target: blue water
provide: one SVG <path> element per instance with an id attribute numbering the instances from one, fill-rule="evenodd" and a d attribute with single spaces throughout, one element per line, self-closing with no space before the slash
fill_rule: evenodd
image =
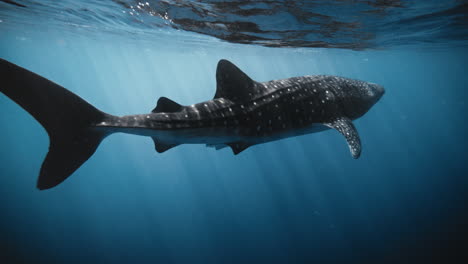
<path id="1" fill-rule="evenodd" d="M 394 261 L 400 263 L 429 263 L 450 258 L 460 264 L 466 240 L 468 168 L 467 144 L 468 82 L 468 50 L 462 39 L 444 44 L 444 39 L 419 43 L 420 36 L 413 42 L 362 50 L 315 48 L 269 48 L 251 44 L 236 44 L 183 31 L 155 29 L 152 36 L 134 32 L 125 24 L 123 32 L 73 29 L 22 18 L 16 6 L 0 2 L 0 57 L 37 73 L 67 88 L 105 112 L 117 115 L 145 113 L 153 109 L 159 96 L 165 96 L 186 105 L 213 98 L 214 93 L 216 64 L 222 58 L 231 60 L 254 79 L 260 81 L 316 74 L 332 74 L 374 82 L 386 87 L 386 94 L 365 116 L 354 122 L 361 136 L 363 154 L 358 160 L 352 159 L 344 139 L 334 130 L 253 146 L 235 157 L 229 149 L 216 150 L 200 145 L 181 145 L 162 154 L 155 153 L 152 139 L 118 133 L 106 138 L 92 158 L 62 184 L 50 190 L 40 191 L 35 188 L 36 179 L 50 142 L 45 131 L 27 112 L 0 93 L 0 253 L 4 263 L 377 263 Z M 37 21 L 45 15 L 38 12 Z"/>

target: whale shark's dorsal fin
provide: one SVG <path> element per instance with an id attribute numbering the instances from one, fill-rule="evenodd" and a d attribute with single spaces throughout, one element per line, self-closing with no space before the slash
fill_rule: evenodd
<path id="1" fill-rule="evenodd" d="M 183 107 L 179 104 L 165 97 L 160 97 L 157 103 L 157 105 L 152 111 L 153 113 L 168 112 L 166 113 L 176 112 L 180 111 L 182 108 Z"/>
<path id="2" fill-rule="evenodd" d="M 217 72 L 216 70 L 217 89 L 214 98 L 223 98 L 228 99 L 234 101 L 242 101 L 250 99 L 257 94 L 261 94 L 266 89 L 260 84 L 256 82 L 243 72 L 236 66 L 232 63 L 227 60 L 223 60 L 218 61 Z"/>
<path id="3" fill-rule="evenodd" d="M 355 159 L 359 158 L 361 151 L 361 144 L 360 140 L 359 135 L 351 120 L 346 117 L 340 117 L 335 119 L 328 123 L 324 123 L 324 125 L 337 130 L 339 132 L 346 138 L 350 151 L 352 155 Z"/>

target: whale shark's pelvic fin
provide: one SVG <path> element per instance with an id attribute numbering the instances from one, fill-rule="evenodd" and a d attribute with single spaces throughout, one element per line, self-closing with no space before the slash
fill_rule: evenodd
<path id="1" fill-rule="evenodd" d="M 76 95 L 62 87 L 38 75 L 0 58 L 0 66 L 1 80 L 0 91 L 10 98 L 33 116 L 46 130 L 50 139 L 49 151 L 42 165 L 37 183 L 37 187 L 42 190 L 56 186 L 67 178 L 87 160 L 92 156 L 102 139 L 109 133 L 102 131 L 93 130 L 91 126 L 111 117 L 97 109 Z"/>
<path id="2" fill-rule="evenodd" d="M 359 135 L 351 120 L 346 117 L 341 117 L 335 119 L 328 123 L 323 124 L 340 132 L 344 136 L 348 144 L 352 157 L 356 159 L 360 157 L 361 151 L 361 144 L 360 140 Z"/>
<path id="3" fill-rule="evenodd" d="M 235 143 L 230 143 L 226 145 L 230 146 L 234 154 L 236 155 L 243 151 L 252 145 L 244 142 L 233 142 Z"/>
<path id="4" fill-rule="evenodd" d="M 179 145 L 180 144 L 167 144 L 158 140 L 156 137 L 152 137 L 153 141 L 154 141 L 155 149 L 158 153 L 162 153 L 170 149 Z"/>
<path id="5" fill-rule="evenodd" d="M 223 98 L 228 99 L 234 101 L 240 101 L 247 100 L 251 99 L 254 95 L 263 93 L 266 89 L 264 86 L 254 81 L 237 67 L 232 63 L 226 60 L 219 60 L 216 73 L 217 89 L 214 98 Z"/>
<path id="6" fill-rule="evenodd" d="M 160 97 L 157 103 L 157 106 L 151 111 L 154 113 L 166 112 L 168 113 L 177 112 L 181 110 L 182 108 L 183 107 L 179 104 L 165 97 Z"/>
<path id="7" fill-rule="evenodd" d="M 215 150 L 220 150 L 225 148 L 229 146 L 225 144 L 206 144 L 206 147 L 213 148 L 215 148 Z"/>

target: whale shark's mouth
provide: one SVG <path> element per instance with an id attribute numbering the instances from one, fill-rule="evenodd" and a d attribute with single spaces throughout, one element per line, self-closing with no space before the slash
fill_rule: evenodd
<path id="1" fill-rule="evenodd" d="M 370 89 L 371 93 L 372 91 L 373 96 L 377 97 L 377 100 L 381 98 L 385 93 L 385 91 L 384 87 L 378 84 L 374 83 L 369 83 Z"/>

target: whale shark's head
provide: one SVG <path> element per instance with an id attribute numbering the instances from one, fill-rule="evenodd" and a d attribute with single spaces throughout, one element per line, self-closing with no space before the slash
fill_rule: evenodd
<path id="1" fill-rule="evenodd" d="M 357 118 L 365 114 L 374 104 L 378 102 L 380 98 L 384 95 L 385 91 L 384 87 L 378 84 L 356 80 L 348 80 L 346 83 L 342 100 L 345 113 L 347 116 L 353 119 Z"/>
<path id="2" fill-rule="evenodd" d="M 372 105 L 374 104 L 384 95 L 385 91 L 384 87 L 378 84 L 367 82 L 364 88 L 367 92 L 368 100 L 372 101 Z"/>

